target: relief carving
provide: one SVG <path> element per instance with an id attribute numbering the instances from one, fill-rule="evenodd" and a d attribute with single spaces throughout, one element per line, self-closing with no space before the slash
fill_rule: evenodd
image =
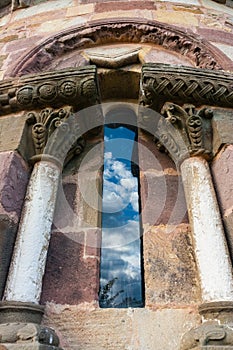
<path id="1" fill-rule="evenodd" d="M 59 347 L 59 339 L 54 330 L 48 327 L 43 326 L 33 323 L 9 323 L 5 324 L 0 324 L 0 344 L 5 344 L 6 348 L 8 348 L 8 344 L 12 344 L 19 345 L 20 348 L 22 348 L 23 344 L 33 343 L 34 344 L 41 344 L 55 347 Z"/>
<path id="2" fill-rule="evenodd" d="M 155 135 L 155 141 L 158 148 L 162 151 L 167 152 L 176 163 L 179 163 L 189 156 L 201 156 L 207 159 L 210 159 L 212 155 L 212 129 L 211 120 L 213 113 L 211 109 L 206 108 L 196 111 L 193 105 L 185 105 L 181 107 L 175 104 L 166 102 L 161 111 L 161 115 L 165 118 L 160 118 Z"/>
<path id="3" fill-rule="evenodd" d="M 233 87 L 231 74 L 219 72 L 211 73 L 213 72 L 202 70 L 197 70 L 196 68 L 182 67 L 174 67 L 167 65 L 150 63 L 152 64 L 144 64 L 142 71 L 142 79 L 140 103 L 142 105 L 159 111 L 164 102 L 169 101 L 177 103 L 193 103 L 197 106 L 205 104 L 207 105 L 233 107 Z"/>
<path id="4" fill-rule="evenodd" d="M 217 70 L 224 69 L 224 63 L 228 69 L 231 61 L 219 51 L 208 43 L 191 33 L 183 32 L 176 27 L 171 26 L 154 21 L 144 21 L 125 19 L 119 19 L 118 21 L 110 20 L 103 22 L 84 25 L 71 31 L 65 31 L 49 39 L 35 48 L 22 59 L 8 75 L 11 76 L 19 76 L 31 73 L 44 71 L 48 69 L 56 59 L 70 52 L 87 48 L 96 45 L 102 45 L 110 43 L 149 43 L 163 46 L 165 48 L 178 53 L 188 58 L 197 67 Z"/>
<path id="5" fill-rule="evenodd" d="M 34 144 L 35 154 L 37 156 L 49 156 L 55 158 L 62 164 L 70 160 L 75 155 L 79 154 L 83 151 L 85 144 L 85 140 L 81 137 L 82 133 L 77 117 L 73 115 L 71 107 L 64 107 L 56 110 L 49 108 L 44 109 L 40 113 L 30 112 L 28 115 L 28 123 L 32 124 L 32 139 Z M 39 157 L 33 157 L 37 159 Z"/>
<path id="6" fill-rule="evenodd" d="M 38 76 L 32 76 L 0 83 L 0 115 L 11 113 L 18 110 L 29 110 L 37 108 L 43 108 L 49 106 L 53 108 L 58 108 L 64 105 L 72 105 L 75 110 L 79 110 L 92 105 L 100 104 L 100 97 L 98 87 L 97 74 L 95 66 L 89 66 L 80 68 L 63 70 L 61 71 L 45 73 Z"/>
<path id="7" fill-rule="evenodd" d="M 226 325 L 220 325 L 216 323 L 209 323 L 207 322 L 198 327 L 191 330 L 182 337 L 181 343 L 180 350 L 202 349 L 211 350 L 215 350 L 222 349 L 220 350 L 229 349 L 233 349 L 233 330 L 230 326 Z"/>

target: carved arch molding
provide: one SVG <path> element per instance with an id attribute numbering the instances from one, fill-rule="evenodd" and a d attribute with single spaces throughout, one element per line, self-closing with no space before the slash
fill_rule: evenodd
<path id="1" fill-rule="evenodd" d="M 133 19 L 114 19 L 104 22 L 96 21 L 77 28 L 70 29 L 57 34 L 35 47 L 24 56 L 14 67 L 10 67 L 7 75 L 14 78 L 0 83 L 0 116 L 17 111 L 40 111 L 45 108 L 56 109 L 66 106 L 72 106 L 74 111 L 80 111 L 89 106 L 99 106 L 103 99 L 113 96 L 117 98 L 138 98 L 141 105 L 160 112 L 161 108 L 165 102 L 172 102 L 180 104 L 191 103 L 197 107 L 203 105 L 233 107 L 233 93 L 232 74 L 221 71 L 230 64 L 225 55 L 203 39 L 195 37 L 193 33 L 182 32 L 179 28 L 153 21 L 141 21 Z M 117 44 L 123 47 L 123 44 L 152 45 L 176 53 L 190 62 L 193 67 L 168 65 L 152 63 L 145 64 L 141 67 L 140 56 L 131 51 L 123 62 L 117 57 L 118 62 L 105 76 L 110 76 L 111 86 L 107 85 L 110 81 L 105 78 L 99 64 L 100 69 L 93 65 L 92 59 L 77 63 L 77 67 L 72 67 L 67 63 L 66 70 L 54 70 L 54 63 L 57 59 L 56 69 L 59 69 L 59 59 L 73 53 L 76 58 L 76 53 L 88 49 L 98 47 L 109 44 Z M 95 114 L 98 121 L 102 120 L 101 107 L 97 107 Z M 130 69 L 130 63 L 139 63 L 137 72 Z M 146 119 L 140 116 L 143 127 Z M 106 95 L 105 90 L 110 90 L 110 95 Z M 132 89 L 128 85 L 131 81 Z"/>
<path id="2" fill-rule="evenodd" d="M 39 73 L 55 69 L 53 64 L 57 61 L 73 52 L 76 53 L 81 50 L 93 47 L 110 44 L 138 44 L 143 45 L 147 44 L 156 46 L 167 50 L 173 52 L 186 59 L 195 67 L 216 70 L 228 70 L 233 68 L 232 61 L 218 49 L 202 38 L 191 32 L 181 30 L 175 26 L 169 25 L 154 21 L 148 21 L 132 18 L 130 19 L 120 18 L 103 21 L 94 21 L 75 28 L 70 28 L 51 37 L 32 49 L 17 62 L 13 67 L 9 67 L 5 77 L 14 77 L 29 74 Z M 76 66 L 79 66 L 91 63 L 92 62 L 76 62 Z M 72 64 L 65 67 L 74 67 L 74 61 Z"/>

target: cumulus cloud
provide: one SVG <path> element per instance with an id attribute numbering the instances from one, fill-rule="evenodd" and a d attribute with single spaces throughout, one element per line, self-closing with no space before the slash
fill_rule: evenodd
<path id="1" fill-rule="evenodd" d="M 103 212 L 108 213 L 112 213 L 123 210 L 125 208 L 129 205 L 131 205 L 133 210 L 136 211 L 138 210 L 138 185 L 137 180 L 127 168 L 125 163 L 121 161 L 117 160 L 113 157 L 112 152 L 106 152 L 105 155 L 104 175 L 103 198 Z"/>

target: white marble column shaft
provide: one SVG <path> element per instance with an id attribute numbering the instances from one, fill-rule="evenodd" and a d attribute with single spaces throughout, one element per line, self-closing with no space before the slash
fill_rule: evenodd
<path id="1" fill-rule="evenodd" d="M 29 183 L 24 206 L 22 213 L 11 265 L 5 290 L 4 300 L 9 301 L 19 301 L 24 302 L 39 303 L 42 286 L 42 280 L 44 273 L 52 223 L 56 201 L 57 192 L 60 176 L 60 169 L 53 162 L 41 161 L 35 164 Z"/>
<path id="2" fill-rule="evenodd" d="M 200 157 L 191 157 L 183 161 L 181 167 L 181 171 L 185 193 L 189 216 L 193 237 L 196 256 L 196 261 L 198 266 L 201 285 L 203 302 L 224 301 L 233 301 L 233 286 L 232 269 L 221 218 L 217 201 L 208 164 L 206 160 Z"/>

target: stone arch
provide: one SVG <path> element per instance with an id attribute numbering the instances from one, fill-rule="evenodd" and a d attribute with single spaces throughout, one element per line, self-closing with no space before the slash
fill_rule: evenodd
<path id="1" fill-rule="evenodd" d="M 204 39 L 191 32 L 185 32 L 174 26 L 154 21 L 149 21 L 134 19 L 119 18 L 117 19 L 111 19 L 103 21 L 93 21 L 81 26 L 69 29 L 56 34 L 50 37 L 43 42 L 32 49 L 16 63 L 16 65 L 7 72 L 7 76 L 19 76 L 51 70 L 51 65 L 53 61 L 71 52 L 77 51 L 86 48 L 103 45 L 117 43 L 135 43 L 157 45 L 172 52 L 178 53 L 180 56 L 189 60 L 194 67 L 218 70 L 224 69 L 228 69 L 231 64 L 231 60 L 225 56 L 222 52 L 214 47 Z M 82 61 L 76 65 L 83 65 Z M 87 61 L 84 65 L 89 63 Z"/>

